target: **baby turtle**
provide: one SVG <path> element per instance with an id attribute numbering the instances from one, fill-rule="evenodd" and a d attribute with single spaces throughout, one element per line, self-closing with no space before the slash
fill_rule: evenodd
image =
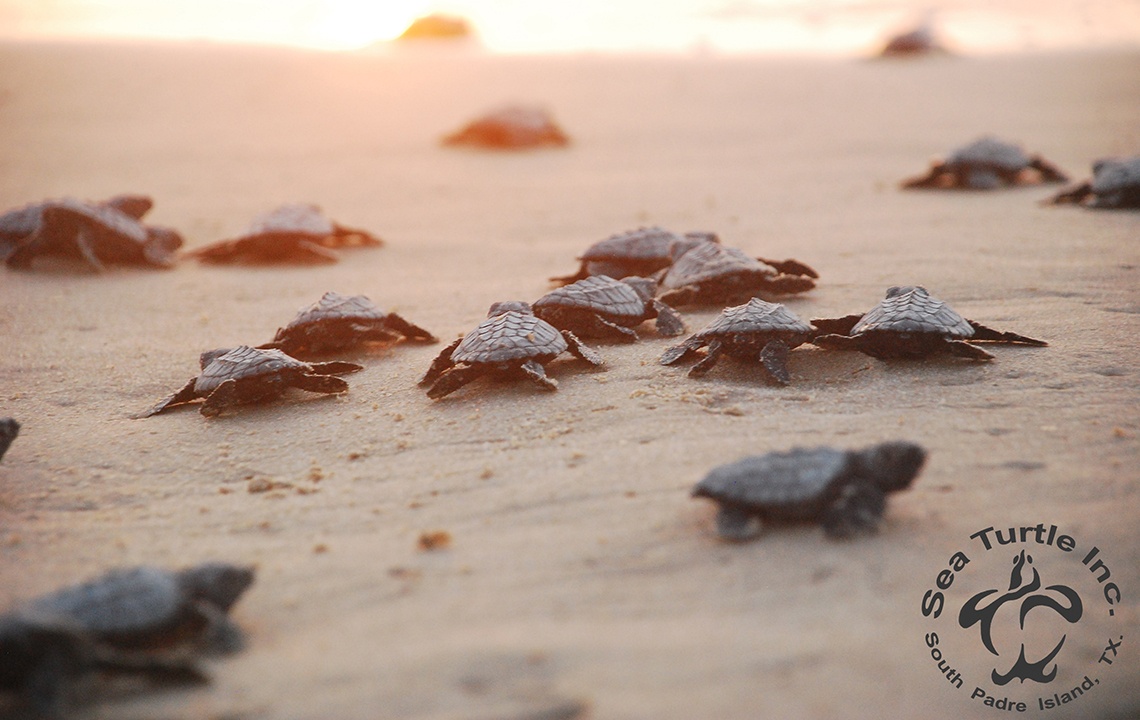
<path id="1" fill-rule="evenodd" d="M 443 138 L 442 143 L 449 146 L 463 145 L 500 150 L 513 150 L 548 146 L 561 147 L 569 144 L 569 138 L 546 110 L 537 107 L 509 106 L 490 113 L 473 121 L 457 131 Z"/>
<path id="2" fill-rule="evenodd" d="M 239 404 L 265 402 L 279 397 L 291 386 L 311 392 L 333 394 L 346 392 L 349 386 L 344 380 L 333 376 L 360 371 L 364 366 L 348 362 L 305 363 L 275 349 L 269 350 L 240 346 L 204 352 L 200 358 L 201 374 L 187 383 L 184 387 L 136 417 L 149 417 L 171 408 L 206 398 L 200 409 L 201 414 L 208 417 L 216 416 L 229 407 Z"/>
<path id="3" fill-rule="evenodd" d="M 758 362 L 770 378 L 780 384 L 788 384 L 791 379 L 786 363 L 790 350 L 810 341 L 815 333 L 813 328 L 782 305 L 752 298 L 746 304 L 727 308 L 711 323 L 682 343 L 667 350 L 660 359 L 661 364 L 670 365 L 696 354 L 702 346 L 708 348 L 706 356 L 689 370 L 689 377 L 698 377 L 708 372 L 724 354 L 749 362 Z"/>
<path id="4" fill-rule="evenodd" d="M 1093 163 L 1093 175 L 1091 179 L 1064 190 L 1046 202 L 1052 204 L 1080 204 L 1090 208 L 1103 209 L 1140 209 L 1140 155 L 1135 157 L 1120 159 L 1112 158 L 1099 160 Z"/>
<path id="5" fill-rule="evenodd" d="M 152 208 L 152 201 L 146 196 L 121 195 L 99 203 L 84 202 L 71 198 L 34 203 L 0 215 L 0 252 L 9 267 L 29 270 L 37 257 L 58 257 L 83 262 L 96 271 L 103 271 L 108 264 L 148 266 L 163 268 L 173 267 L 175 260 L 175 252 L 184 242 L 177 232 L 168 228 L 145 226 L 140 219 Z"/>
<path id="6" fill-rule="evenodd" d="M 814 288 L 817 275 L 813 269 L 795 260 L 772 262 L 750 257 L 741 250 L 716 243 L 705 242 L 697 245 L 682 254 L 664 274 L 660 282 L 662 293 L 659 299 L 674 307 L 692 304 L 727 304 L 743 302 L 754 296 L 799 293 Z"/>
<path id="7" fill-rule="evenodd" d="M 671 265 L 675 259 L 696 245 L 705 242 L 720 242 L 715 234 L 703 232 L 687 233 L 683 236 L 653 225 L 617 234 L 593 244 L 579 257 L 580 267 L 576 273 L 566 276 L 549 278 L 553 282 L 568 284 L 591 276 L 604 275 L 619 279 L 630 276 L 648 277 Z"/>
<path id="8" fill-rule="evenodd" d="M 397 314 L 383 311 L 364 295 L 346 296 L 331 291 L 325 293 L 317 302 L 304 309 L 285 327 L 278 330 L 272 342 L 258 346 L 258 349 L 277 349 L 295 358 L 342 351 L 370 341 L 393 341 L 404 338 L 432 343 L 439 341 L 431 333 L 407 321 Z"/>
<path id="9" fill-rule="evenodd" d="M 924 464 L 926 453 L 922 447 L 911 442 L 897 441 L 879 444 L 859 451 L 841 451 L 826 447 L 810 449 L 798 448 L 789 451 L 749 457 L 715 468 L 693 488 L 692 496 L 712 499 L 720 505 L 716 520 L 718 534 L 726 540 L 743 541 L 757 536 L 762 523 L 820 522 L 829 538 L 842 539 L 875 532 L 885 509 L 887 494 L 908 489 Z"/>
<path id="10" fill-rule="evenodd" d="M 943 302 L 933 297 L 921 286 L 896 286 L 888 289 L 884 300 L 866 314 L 833 319 L 815 319 L 811 321 L 822 333 L 812 341 L 819 347 L 842 350 L 856 350 L 880 359 L 903 358 L 922 358 L 939 354 L 949 354 L 976 360 L 991 360 L 993 355 L 965 341 L 981 341 L 1047 346 L 1046 342 L 1009 332 L 1000 332 L 964 318 Z"/>
<path id="11" fill-rule="evenodd" d="M 683 320 L 674 309 L 655 299 L 656 282 L 646 278 L 628 277 L 618 281 L 604 274 L 589 277 L 551 291 L 533 304 L 533 314 L 559 329 L 571 331 L 580 336 L 613 339 L 632 343 L 639 338 L 633 328 L 645 321 L 656 318 L 657 334 L 673 337 L 684 332 Z"/>
<path id="12" fill-rule="evenodd" d="M 877 55 L 882 58 L 906 58 L 937 54 L 948 54 L 947 49 L 937 40 L 932 25 L 928 22 L 924 22 L 909 30 L 898 33 L 890 37 Z"/>
<path id="13" fill-rule="evenodd" d="M 20 425 L 14 418 L 0 418 L 0 459 L 2 459 L 7 450 L 18 434 L 20 429 Z"/>
<path id="14" fill-rule="evenodd" d="M 944 160 L 934 162 L 926 175 L 905 180 L 900 184 L 903 189 L 959 189 L 986 190 L 1006 186 L 1066 182 L 1068 177 L 1056 167 L 1038 155 L 1028 156 L 1020 146 L 991 137 L 984 137 L 952 151 Z"/>
<path id="15" fill-rule="evenodd" d="M 544 367 L 565 350 L 596 367 L 604 363 L 596 351 L 582 343 L 568 330 L 560 331 L 552 325 L 534 315 L 529 304 L 519 301 L 508 301 L 493 304 L 486 319 L 470 333 L 452 343 L 438 355 L 420 382 L 421 386 L 430 386 L 427 393 L 430 398 L 437 399 L 445 396 L 482 375 L 491 374 L 509 377 L 526 377 L 544 390 L 557 390 L 557 382 L 546 375 Z"/>
<path id="16" fill-rule="evenodd" d="M 206 263 L 253 264 L 285 263 L 308 264 L 329 264 L 338 262 L 339 256 L 332 250 L 346 247 L 381 246 L 383 241 L 366 231 L 341 225 L 327 218 L 316 204 L 294 203 L 284 205 L 256 217 L 244 235 L 234 239 L 225 240 L 191 251 L 188 255 Z"/>

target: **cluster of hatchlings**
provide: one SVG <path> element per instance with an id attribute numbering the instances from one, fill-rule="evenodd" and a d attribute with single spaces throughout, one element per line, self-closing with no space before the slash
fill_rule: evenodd
<path id="1" fill-rule="evenodd" d="M 768 380 L 789 383 L 789 351 L 808 342 L 827 349 L 856 350 L 883 359 L 949 354 L 977 361 L 993 358 L 975 342 L 1045 345 L 1043 341 L 986 327 L 963 317 L 921 287 L 892 287 L 870 312 L 805 322 L 784 306 L 760 298 L 801 293 L 815 287 L 816 271 L 799 261 L 757 258 L 723 244 L 711 233 L 676 234 L 659 228 L 642 228 L 600 241 L 583 252 L 576 274 L 551 279 L 561 285 L 533 303 L 510 301 L 493 304 L 486 320 L 441 351 L 420 381 L 431 398 L 442 398 L 482 375 L 521 377 L 548 391 L 558 387 L 544 367 L 564 351 L 595 366 L 603 359 L 578 336 L 620 342 L 636 342 L 638 325 L 653 319 L 658 335 L 675 338 L 685 332 L 677 306 L 724 306 L 718 318 L 660 356 L 664 366 L 697 358 L 688 375 L 701 376 L 725 355 L 756 365 Z M 16 693 L 34 717 L 63 718 L 78 681 L 93 674 L 141 677 L 163 682 L 204 682 L 197 658 L 241 649 L 244 634 L 226 615 L 253 580 L 253 569 L 218 562 L 175 571 L 146 567 L 122 569 L 36 599 L 0 617 L 0 692 Z M 725 540 L 747 540 L 766 522 L 818 522 L 830 537 L 845 538 L 875 530 L 883 515 L 888 495 L 908 488 L 925 463 L 926 451 L 914 443 L 896 440 L 858 450 L 799 449 L 746 458 L 713 469 L 691 492 L 719 503 L 716 527 Z M 349 387 L 340 376 L 363 369 L 350 361 L 306 361 L 337 354 L 368 342 L 438 342 L 431 333 L 363 298 L 328 292 L 261 345 L 213 350 L 200 355 L 200 374 L 139 416 L 148 416 L 200 400 L 201 414 L 214 417 L 232 406 L 275 399 L 292 387 L 320 393 L 342 393 Z M 54 255 L 79 260 L 100 271 L 107 263 L 170 267 L 182 240 L 176 231 L 142 224 L 150 199 L 121 195 L 99 204 L 65 200 L 33 204 L 0 216 L 0 254 L 12 268 L 29 268 L 37 257 Z M 246 234 L 189 253 L 204 262 L 336 262 L 335 248 L 381 244 L 373 235 L 328 221 L 314 205 L 287 205 L 257 219 Z M 1065 177 L 1051 164 L 1000 141 L 984 139 L 952 153 L 925 176 L 902 183 L 905 188 L 988 188 L 1031 182 L 1061 182 Z M 1060 192 L 1050 201 L 1104 208 L 1140 208 L 1140 158 L 1096 162 L 1092 180 Z M 452 139 L 458 144 L 487 135 L 499 147 L 516 136 L 480 126 Z M 0 418 L 0 459 L 21 428 L 13 419 Z"/>

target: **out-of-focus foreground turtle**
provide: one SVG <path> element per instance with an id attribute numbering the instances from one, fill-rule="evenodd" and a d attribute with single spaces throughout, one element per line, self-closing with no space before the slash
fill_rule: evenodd
<path id="1" fill-rule="evenodd" d="M 925 450 L 917 444 L 899 441 L 880 444 L 858 451 L 842 451 L 824 447 L 777 452 L 749 457 L 715 468 L 693 488 L 692 496 L 712 499 L 718 503 L 717 530 L 724 539 L 739 541 L 750 539 L 758 534 L 761 524 L 772 522 L 811 522 L 821 524 L 829 537 L 844 538 L 875 531 L 885 510 L 887 494 L 908 489 L 925 462 Z"/>
<path id="2" fill-rule="evenodd" d="M 842 350 L 856 350 L 880 359 L 905 358 L 921 358 L 941 354 L 950 354 L 975 360 L 991 360 L 995 356 L 970 343 L 978 341 L 1046 346 L 1047 342 L 1010 332 L 1001 332 L 964 318 L 945 303 L 933 297 L 921 286 L 896 286 L 888 289 L 884 300 L 866 314 L 830 319 L 812 319 L 812 324 L 821 332 L 812 342 L 823 348 Z"/>
<path id="3" fill-rule="evenodd" d="M 517 106 L 508 106 L 486 114 L 443 138 L 442 144 L 452 146 L 459 145 L 501 150 L 514 150 L 541 147 L 561 147 L 569 144 L 570 138 L 555 122 L 549 112 L 539 107 Z"/>
<path id="4" fill-rule="evenodd" d="M 786 365 L 790 350 L 810 341 L 816 332 L 811 326 L 782 305 L 752 298 L 745 304 L 727 308 L 707 326 L 680 344 L 668 349 L 660 359 L 661 364 L 670 365 L 696 354 L 702 348 L 707 346 L 706 356 L 690 368 L 688 376 L 700 377 L 713 367 L 723 354 L 747 362 L 758 363 L 768 377 L 780 384 L 788 384 L 791 378 Z"/>
<path id="5" fill-rule="evenodd" d="M 815 287 L 814 278 L 819 276 L 813 269 L 796 260 L 774 261 L 763 261 L 745 254 L 742 250 L 717 243 L 705 242 L 693 246 L 676 259 L 660 280 L 660 300 L 674 307 L 692 304 L 731 304 L 742 303 L 753 297 L 802 293 Z"/>
<path id="6" fill-rule="evenodd" d="M 342 225 L 327 218 L 316 204 L 290 202 L 256 217 L 243 235 L 233 239 L 223 240 L 192 251 L 186 254 L 206 263 L 253 264 L 288 263 L 303 264 L 331 264 L 339 261 L 339 255 L 333 250 L 348 247 L 382 246 L 382 240 L 367 231 Z"/>
<path id="7" fill-rule="evenodd" d="M 581 337 L 614 339 L 633 343 L 639 337 L 633 329 L 648 319 L 656 319 L 655 327 L 659 335 L 670 337 L 681 334 L 684 330 L 683 320 L 674 309 L 654 298 L 657 283 L 649 278 L 629 277 L 620 280 L 604 275 L 595 275 L 555 289 L 533 303 L 533 311 L 536 316 L 561 330 L 568 330 Z"/>
<path id="8" fill-rule="evenodd" d="M 439 341 L 430 332 L 409 322 L 397 314 L 383 311 L 364 295 L 347 296 L 331 291 L 325 293 L 317 302 L 301 310 L 295 318 L 277 332 L 272 342 L 261 345 L 257 349 L 277 349 L 293 357 L 301 358 L 346 350 L 368 342 L 389 342 L 403 338 L 431 343 Z"/>
<path id="9" fill-rule="evenodd" d="M 984 137 L 954 150 L 943 160 L 935 161 L 926 175 L 904 180 L 900 186 L 905 189 L 957 189 L 986 190 L 1006 186 L 1066 182 L 1068 178 L 1062 171 L 1039 155 L 1029 155 L 1019 145 L 992 137 Z"/>
<path id="10" fill-rule="evenodd" d="M 596 367 L 604 363 L 596 351 L 584 344 L 570 331 L 561 331 L 534 315 L 528 303 L 517 301 L 508 301 L 492 304 L 486 319 L 472 331 L 445 348 L 433 362 L 419 384 L 428 387 L 427 394 L 434 399 L 443 397 L 481 376 L 489 374 L 510 377 L 526 377 L 543 390 L 557 390 L 557 382 L 546 375 L 544 366 L 565 350 Z"/>
<path id="11" fill-rule="evenodd" d="M 5 417 L 0 419 L 0 459 L 2 459 L 7 450 L 13 441 L 19 434 L 20 425 L 14 418 Z"/>
<path id="12" fill-rule="evenodd" d="M 280 397 L 288 388 L 293 387 L 311 392 L 333 394 L 347 392 L 348 383 L 336 376 L 362 370 L 363 366 L 354 363 L 339 361 L 319 363 L 307 363 L 289 356 L 278 350 L 265 350 L 242 346 L 205 352 L 200 357 L 201 374 L 190 381 L 182 388 L 135 417 L 148 417 L 172 408 L 204 398 L 200 411 L 202 415 L 211 417 L 234 405 L 264 402 Z"/>
<path id="13" fill-rule="evenodd" d="M 1101 209 L 1140 209 L 1140 156 L 1121 159 L 1113 158 L 1099 160 L 1093 163 L 1092 169 L 1093 174 L 1092 178 L 1062 191 L 1046 202 L 1053 204 L 1080 204 L 1090 208 Z"/>

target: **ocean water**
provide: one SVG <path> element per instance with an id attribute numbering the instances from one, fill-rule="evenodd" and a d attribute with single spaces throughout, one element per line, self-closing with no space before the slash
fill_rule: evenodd
<path id="1" fill-rule="evenodd" d="M 479 45 L 492 52 L 515 53 L 615 52 L 853 54 L 875 49 L 891 34 L 927 22 L 947 47 L 965 53 L 1140 46 L 1140 0 L 799 0 L 533 0 L 52 0 L 0 0 L 0 36 L 29 38 L 108 37 L 198 39 L 228 42 L 292 45 L 338 51 L 366 47 L 394 38 L 413 18 L 431 11 L 464 16 L 475 26 Z"/>

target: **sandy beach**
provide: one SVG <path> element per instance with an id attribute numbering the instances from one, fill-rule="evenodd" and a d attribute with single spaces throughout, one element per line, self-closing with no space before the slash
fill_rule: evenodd
<path id="1" fill-rule="evenodd" d="M 1136 344 L 1140 334 L 1140 214 L 1040 206 L 1053 188 L 1033 187 L 986 193 L 899 192 L 898 180 L 923 172 L 932 157 L 986 133 L 1012 139 L 1083 179 L 1093 158 L 1140 153 L 1140 52 L 937 58 L 919 62 L 710 57 L 572 56 L 528 57 L 417 53 L 333 54 L 206 45 L 18 44 L 0 46 L 0 209 L 60 195 L 97 199 L 127 191 L 156 199 L 149 221 L 179 229 L 190 249 L 240 233 L 253 216 L 286 201 L 318 202 L 334 219 L 381 235 L 385 247 L 344 251 L 340 264 L 315 267 L 209 267 L 187 260 L 168 272 L 117 267 L 104 275 L 0 269 L 0 412 L 24 425 L 0 466 L 0 610 L 119 565 L 181 566 L 212 559 L 257 565 L 257 581 L 232 614 L 250 636 L 245 653 L 209 663 L 209 687 L 105 694 L 81 718 L 335 719 L 950 718 L 995 716 L 994 709 L 942 677 L 923 638 L 933 625 L 920 606 L 950 557 L 984 527 L 1053 526 L 1102 553 L 1122 594 L 1109 619 L 1096 584 L 1039 548 L 1038 564 L 1084 592 L 1088 617 L 1069 632 L 1061 669 L 1067 686 L 1099 672 L 1095 691 L 1039 717 L 1132 718 L 1140 714 L 1140 471 Z M 595 370 L 567 355 L 548 367 L 560 390 L 481 380 L 437 402 L 415 384 L 442 346 L 397 342 L 348 356 L 365 367 L 338 398 L 293 392 L 280 401 L 208 420 L 191 408 L 142 420 L 130 418 L 196 375 L 200 351 L 263 341 L 326 291 L 366 295 L 448 342 L 480 323 L 492 301 L 539 298 L 591 242 L 647 224 L 710 232 L 756 256 L 800 259 L 820 271 L 818 288 L 786 301 L 804 319 L 868 311 L 891 285 L 921 284 L 971 320 L 1047 340 L 1049 347 L 993 347 L 996 361 L 887 362 L 805 346 L 792 352 L 790 386 L 769 385 L 747 366 L 726 360 L 701 381 L 656 361 L 672 343 L 643 325 L 636 345 L 594 343 L 607 365 Z M 726 544 L 714 534 L 714 507 L 688 491 L 710 468 L 746 455 L 820 444 L 852 449 L 893 438 L 922 443 L 930 457 L 912 491 L 893 496 L 878 535 L 838 544 L 811 526 L 774 529 L 752 543 Z M 504 101 L 545 105 L 575 141 L 567 149 L 503 154 L 439 147 L 438 138 Z M 957 587 L 1005 587 L 1010 557 L 979 558 Z M 982 668 L 988 655 L 975 643 L 947 649 L 964 668 Z M 682 308 L 689 332 L 702 328 L 720 308 Z M 1125 638 L 1117 664 L 1097 663 L 1109 633 Z M 446 530 L 450 546 L 424 552 L 419 536 Z M 1014 682 L 1007 694 L 1034 699 L 1046 691 Z"/>

